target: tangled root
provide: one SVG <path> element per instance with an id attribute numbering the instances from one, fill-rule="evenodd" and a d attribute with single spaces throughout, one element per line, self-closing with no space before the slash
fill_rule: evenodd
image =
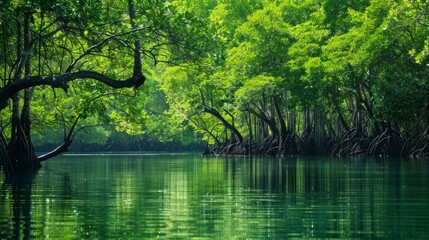
<path id="1" fill-rule="evenodd" d="M 429 157 L 429 128 L 427 128 L 423 133 L 414 138 L 409 138 L 404 145 L 405 150 L 408 154 L 407 153 L 408 156 L 417 157 Z"/>

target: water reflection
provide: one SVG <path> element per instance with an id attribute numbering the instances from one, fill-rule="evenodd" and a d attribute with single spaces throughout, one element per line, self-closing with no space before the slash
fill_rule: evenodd
<path id="1" fill-rule="evenodd" d="M 47 162 L 44 167 L 36 176 L 11 185 L 3 185 L 0 191 L 0 239 L 28 239 L 43 238 L 66 239 L 101 239 L 124 238 L 128 239 L 159 238 L 344 238 L 424 239 L 429 237 L 429 231 L 426 227 L 429 222 L 429 186 L 428 161 L 406 161 L 363 159 L 297 158 L 274 159 L 268 158 L 202 158 L 192 155 L 137 155 L 71 156 L 61 157 Z"/>
<path id="2" fill-rule="evenodd" d="M 1 192 L 11 192 L 7 195 L 0 195 L 1 202 L 4 203 L 9 202 L 8 206 L 1 206 L 7 213 L 8 218 L 3 220 L 2 219 L 2 224 L 7 224 L 8 228 L 6 230 L 9 235 L 13 236 L 17 239 L 30 239 L 31 215 L 31 185 L 32 177 L 31 177 L 21 179 L 12 185 L 4 183 L 1 188 Z M 3 230 L 2 233 L 3 236 Z"/>

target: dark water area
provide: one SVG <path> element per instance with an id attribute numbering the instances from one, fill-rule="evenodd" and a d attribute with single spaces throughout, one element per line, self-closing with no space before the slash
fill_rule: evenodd
<path id="1" fill-rule="evenodd" d="M 370 159 L 342 159 L 321 157 L 271 158 L 230 158 L 218 157 L 206 158 L 191 154 L 73 154 L 61 156 L 45 162 L 42 169 L 31 179 L 23 180 L 15 184 L 4 184 L 0 189 L 0 239 L 149 239 L 153 238 L 170 239 L 268 239 L 320 238 L 339 239 L 429 239 L 429 162 L 424 160 Z"/>

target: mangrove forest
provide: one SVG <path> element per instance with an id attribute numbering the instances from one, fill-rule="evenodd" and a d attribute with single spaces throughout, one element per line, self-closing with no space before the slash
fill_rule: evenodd
<path id="1" fill-rule="evenodd" d="M 8 180 L 40 168 L 41 162 L 69 150 L 76 143 L 83 146 L 94 144 L 104 151 L 111 151 L 113 146 L 123 145 L 125 149 L 144 149 L 147 144 L 197 149 L 205 155 L 288 156 L 305 155 L 409 157 L 427 157 L 429 153 L 429 2 L 424 0 L 140 0 L 2 0 L 0 6 L 0 166 Z"/>

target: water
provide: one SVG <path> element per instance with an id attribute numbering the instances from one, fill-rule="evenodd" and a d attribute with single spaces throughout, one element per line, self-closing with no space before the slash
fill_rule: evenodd
<path id="1" fill-rule="evenodd" d="M 47 161 L 36 176 L 13 185 L 3 185 L 0 191 L 0 239 L 148 239 L 152 238 L 171 239 L 233 239 L 270 238 L 279 239 L 310 238 L 348 239 L 352 238 L 379 239 L 429 239 L 429 162 L 425 160 L 298 158 L 273 159 L 265 158 L 203 158 L 195 155 L 179 154 L 144 155 L 134 154 L 118 154 L 114 155 L 66 155 Z"/>

